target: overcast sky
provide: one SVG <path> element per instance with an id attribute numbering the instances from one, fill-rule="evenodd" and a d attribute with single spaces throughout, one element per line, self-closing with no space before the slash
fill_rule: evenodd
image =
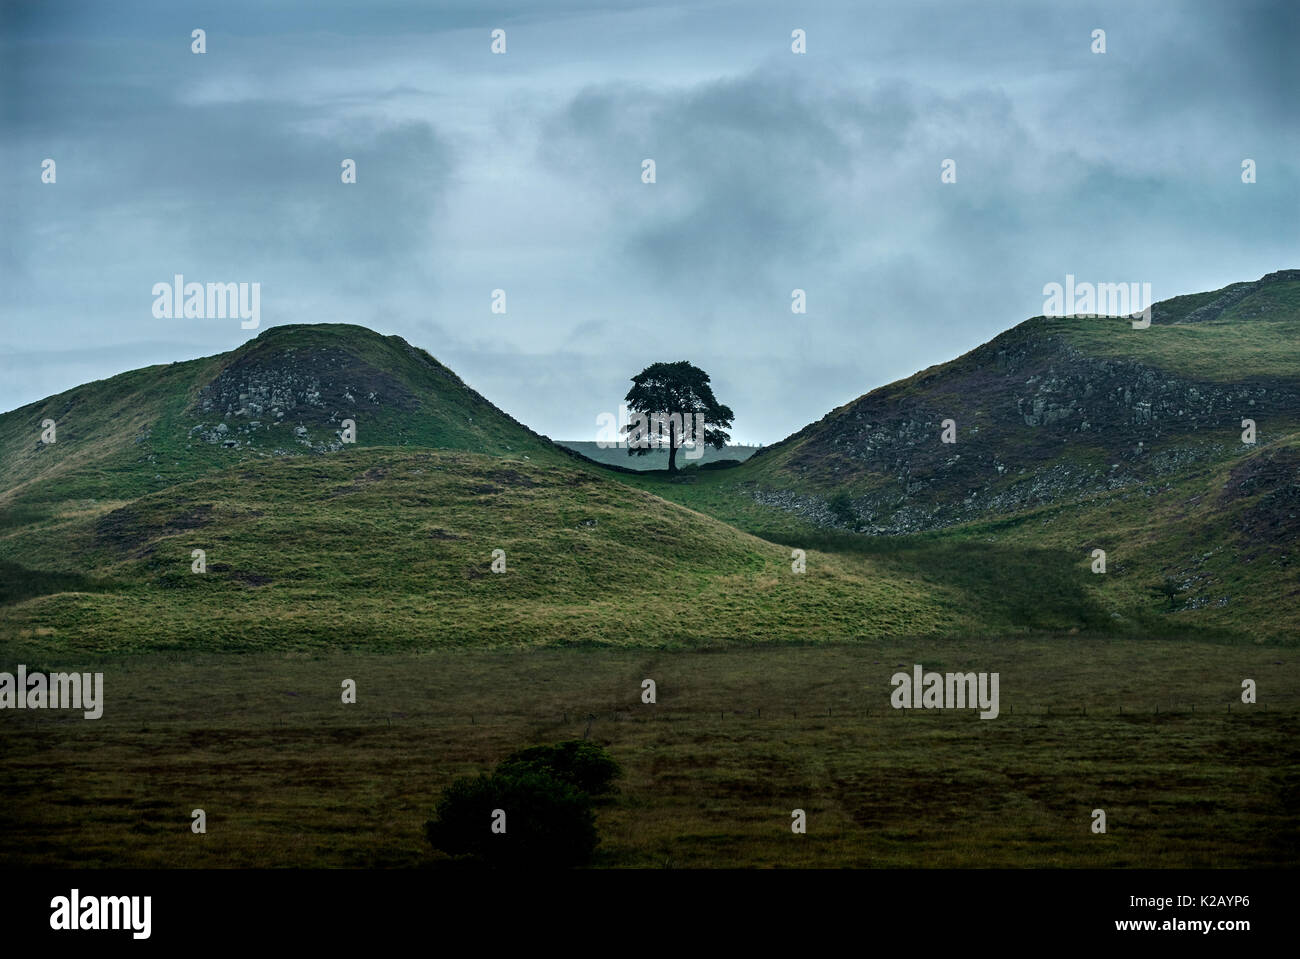
<path id="1" fill-rule="evenodd" d="M 736 411 L 735 440 L 773 442 L 873 388 L 953 357 L 1042 310 L 1046 282 L 1150 282 L 1155 300 L 1300 266 L 1300 2 L 926 2 L 674 3 L 578 0 L 402 2 L 5 2 L 0 5 L 0 410 L 132 368 L 224 352 L 258 333 L 231 319 L 155 319 L 152 286 L 181 272 L 188 281 L 261 283 L 261 323 L 348 322 L 399 335 L 437 356 L 496 405 L 552 438 L 595 439 L 597 414 L 616 410 L 633 374 L 652 361 L 687 359 L 710 372 L 717 397 Z M 807 315 L 791 314 L 791 290 L 807 291 Z M 357 184 L 339 182 L 343 158 L 357 161 Z M 1241 183 L 1242 159 L 1256 161 L 1258 183 Z M 491 53 L 492 29 L 506 30 L 506 54 Z M 507 314 L 491 313 L 492 290 L 505 289 Z M 57 183 L 41 183 L 43 159 L 56 160 Z M 191 53 L 193 29 L 206 30 L 206 54 Z M 794 29 L 806 30 L 806 55 L 791 52 Z M 642 183 L 644 158 L 655 159 L 657 183 Z M 941 183 L 943 160 L 956 161 L 956 183 Z M 1091 52 L 1096 28 L 1105 29 L 1106 54 Z"/>

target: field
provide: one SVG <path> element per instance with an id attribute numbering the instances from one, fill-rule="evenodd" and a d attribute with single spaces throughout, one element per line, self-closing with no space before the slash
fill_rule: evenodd
<path id="1" fill-rule="evenodd" d="M 1300 848 L 1295 812 L 1300 779 L 1300 677 L 1292 650 L 1269 646 L 1042 635 L 1030 638 L 686 651 L 584 649 L 398 654 L 280 653 L 87 657 L 80 666 L 105 673 L 105 715 L 95 722 L 64 711 L 10 712 L 0 726 L 0 770 L 7 799 L 0 812 L 0 859 L 9 865 L 79 866 L 439 867 L 447 861 L 424 844 L 420 831 L 440 790 L 456 777 L 481 772 L 520 746 L 590 735 L 625 766 L 619 794 L 599 807 L 600 867 L 1230 867 L 1294 865 Z M 918 662 L 928 669 L 999 671 L 1001 715 L 982 721 L 972 711 L 891 709 L 889 676 Z M 4 667 L 48 668 L 36 644 L 9 645 Z M 807 811 L 808 834 L 792 834 L 789 815 L 796 807 Z M 344 706 L 339 691 L 343 678 L 357 680 L 358 702 Z M 1259 704 L 1240 704 L 1243 678 L 1258 682 Z M 658 682 L 658 704 L 639 702 L 643 678 Z M 198 807 L 207 812 L 207 834 L 191 834 L 190 815 Z M 1107 812 L 1107 834 L 1089 830 L 1096 807 Z"/>

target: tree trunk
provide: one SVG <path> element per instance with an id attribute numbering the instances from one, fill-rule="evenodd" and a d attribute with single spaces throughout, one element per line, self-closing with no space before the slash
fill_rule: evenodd
<path id="1" fill-rule="evenodd" d="M 675 424 L 670 418 L 669 423 L 670 450 L 668 471 L 672 473 L 676 472 L 675 457 L 677 450 L 677 438 L 675 432 Z"/>

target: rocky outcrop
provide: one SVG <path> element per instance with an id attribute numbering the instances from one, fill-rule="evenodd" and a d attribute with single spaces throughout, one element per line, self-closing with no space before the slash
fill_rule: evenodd
<path id="1" fill-rule="evenodd" d="M 1139 361 L 1090 355 L 1072 345 L 1046 320 L 1029 321 L 955 361 L 861 397 L 750 460 L 756 464 L 788 447 L 781 470 L 767 472 L 763 482 L 742 487 L 759 502 L 791 511 L 816 524 L 883 534 L 928 530 L 1136 485 L 1158 486 L 1196 464 L 1243 452 L 1242 419 L 1256 419 L 1261 442 L 1300 422 L 1300 343 L 1296 376 L 1282 379 L 1243 375 L 1238 382 L 1216 382 L 1180 376 Z M 1300 271 L 1281 271 L 1256 283 L 1235 284 L 1179 322 L 1207 322 L 1267 283 L 1300 281 Z M 940 442 L 946 420 L 955 422 L 956 444 Z"/>
<path id="2" fill-rule="evenodd" d="M 353 353 L 336 347 L 278 351 L 270 358 L 257 353 L 236 360 L 200 391 L 194 409 L 201 414 L 215 414 L 223 419 L 264 420 L 278 422 L 287 419 L 319 423 L 330 422 L 387 405 L 406 410 L 416 408 L 416 399 L 396 378 L 359 360 Z"/>
<path id="3" fill-rule="evenodd" d="M 200 420 L 189 431 L 191 439 L 229 449 L 272 447 L 275 455 L 288 455 L 292 449 L 322 453 L 343 449 L 342 422 L 346 419 L 358 419 L 386 407 L 406 411 L 418 408 L 418 401 L 404 385 L 392 375 L 363 362 L 354 352 L 341 348 L 313 347 L 256 351 L 239 357 L 200 390 L 191 412 Z"/>
<path id="4" fill-rule="evenodd" d="M 1178 323 L 1187 324 L 1212 321 L 1216 319 L 1229 308 L 1265 286 L 1279 282 L 1293 282 L 1300 281 L 1300 270 L 1283 270 L 1266 275 L 1258 281 L 1235 284 L 1229 287 L 1210 302 L 1186 314 Z M 1158 322 L 1158 318 L 1153 310 L 1153 322 Z"/>

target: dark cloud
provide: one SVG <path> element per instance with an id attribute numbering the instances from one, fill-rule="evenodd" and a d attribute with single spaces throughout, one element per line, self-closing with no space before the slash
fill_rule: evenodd
<path id="1" fill-rule="evenodd" d="M 242 1 L 205 4 L 0 3 L 0 83 L 5 84 L 0 155 L 10 188 L 0 195 L 0 284 L 5 290 L 3 409 L 135 366 L 227 350 L 251 335 L 235 326 L 153 320 L 150 286 L 171 276 L 263 282 L 263 322 L 355 321 L 430 349 L 501 407 L 552 437 L 591 438 L 597 413 L 615 410 L 631 375 L 652 360 L 688 358 L 712 372 L 719 396 L 737 411 L 736 436 L 771 442 L 873 387 L 959 354 L 1042 309 L 1042 285 L 1072 273 L 1105 281 L 1149 281 L 1160 298 L 1296 267 L 1300 150 L 1295 91 L 1300 88 L 1300 5 L 1287 1 L 979 5 L 931 0 L 899 5 L 629 2 L 268 3 Z M 495 58 L 487 50 L 490 27 L 507 27 L 511 52 Z M 60 164 L 57 187 L 39 184 L 39 162 L 49 155 Z M 509 315 L 488 313 L 490 290 L 508 289 Z M 208 29 L 209 54 L 189 53 L 189 30 Z M 1258 161 L 1259 183 L 1243 186 L 1238 173 L 1243 157 Z M 790 30 L 808 30 L 808 55 L 789 53 Z M 339 184 L 342 158 L 358 161 L 358 184 Z M 807 290 L 808 314 L 790 313 L 791 289 Z M 1093 28 L 1107 30 L 1107 54 L 1088 51 Z M 958 183 L 940 184 L 942 159 L 957 161 Z M 657 161 L 657 184 L 640 183 L 644 157 Z"/>

